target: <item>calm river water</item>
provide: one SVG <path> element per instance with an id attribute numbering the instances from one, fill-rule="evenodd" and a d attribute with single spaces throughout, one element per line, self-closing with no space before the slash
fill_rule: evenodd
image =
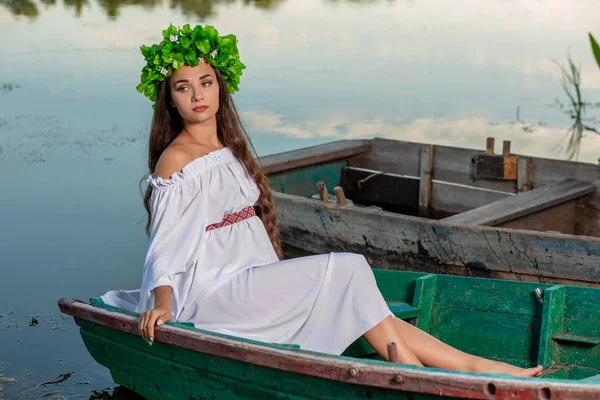
<path id="1" fill-rule="evenodd" d="M 247 65 L 236 101 L 260 156 L 344 138 L 383 137 L 484 149 L 486 136 L 496 136 L 496 143 L 511 139 L 513 152 L 556 158 L 567 157 L 561 143 L 571 124 L 556 62 L 564 63 L 568 54 L 580 68 L 583 99 L 588 103 L 585 125 L 598 129 L 597 112 L 600 99 L 600 70 L 593 59 L 586 33 L 598 28 L 600 10 L 595 0 L 566 1 L 552 0 L 477 1 L 363 0 L 0 0 L 0 261 L 0 375 L 0 399 L 89 398 L 95 390 L 115 387 L 108 372 L 90 358 L 71 319 L 62 319 L 55 302 L 61 296 L 86 299 L 116 288 L 137 288 L 147 241 L 141 221 L 145 218 L 138 184 L 144 173 L 146 137 L 151 116 L 150 102 L 135 91 L 142 65 L 139 45 L 155 43 L 166 26 L 201 23 L 213 24 L 221 33 L 236 33 L 243 62 Z M 596 163 L 600 154 L 600 136 L 589 131 L 581 142 L 579 160 Z M 75 374 L 61 384 L 32 389 L 37 384 L 69 371 Z M 34 316 L 40 323 L 28 326 Z"/>

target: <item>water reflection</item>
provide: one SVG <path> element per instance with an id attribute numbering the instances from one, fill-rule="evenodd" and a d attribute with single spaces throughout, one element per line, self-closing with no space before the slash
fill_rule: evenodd
<path id="1" fill-rule="evenodd" d="M 0 4 L 10 11 L 15 17 L 24 16 L 33 19 L 39 15 L 38 7 L 33 1 L 29 0 L 0 0 Z"/>
<path id="2" fill-rule="evenodd" d="M 268 11 L 275 10 L 287 0 L 170 0 L 170 7 L 173 9 L 180 9 L 185 15 L 190 14 L 196 15 L 201 21 L 216 14 L 215 7 L 222 5 L 231 5 L 236 3 L 240 3 L 246 6 Z M 147 9 L 152 9 L 163 4 L 166 0 L 97 0 L 98 4 L 105 12 L 109 19 L 115 20 L 119 17 L 121 8 L 127 6 L 141 6 Z M 12 13 L 14 17 L 19 17 L 23 16 L 33 20 L 40 14 L 40 5 L 34 1 L 30 0 L 0 0 L 0 4 Z M 89 0 L 63 0 L 63 6 L 67 9 L 75 9 L 75 17 L 80 17 L 85 6 L 90 6 Z M 41 4 L 47 7 L 56 5 L 56 0 L 39 0 Z M 353 2 L 364 2 L 369 3 L 374 0 L 349 0 Z"/>

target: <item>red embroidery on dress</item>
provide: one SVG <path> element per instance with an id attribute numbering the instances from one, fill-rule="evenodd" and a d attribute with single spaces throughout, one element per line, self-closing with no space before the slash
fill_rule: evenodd
<path id="1" fill-rule="evenodd" d="M 210 231 L 239 222 L 257 215 L 256 214 L 254 207 L 251 206 L 246 208 L 239 212 L 234 213 L 225 215 L 222 221 L 218 223 L 212 224 L 206 227 L 206 231 Z"/>

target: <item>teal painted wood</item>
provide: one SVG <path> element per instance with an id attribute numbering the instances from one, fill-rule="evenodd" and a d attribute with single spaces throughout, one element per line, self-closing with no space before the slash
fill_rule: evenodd
<path id="1" fill-rule="evenodd" d="M 554 346 L 552 372 L 547 378 L 528 380 L 452 372 L 441 375 L 435 369 L 396 367 L 383 361 L 361 337 L 340 357 L 306 352 L 296 346 L 267 344 L 198 330 L 188 324 L 170 323 L 157 329 L 154 345 L 150 347 L 137 333 L 136 314 L 117 313 L 118 309 L 97 303 L 101 307 L 60 305 L 62 310 L 75 316 L 87 348 L 96 360 L 110 369 L 115 381 L 151 399 L 184 398 L 326 399 L 347 398 L 428 399 L 439 390 L 448 398 L 496 398 L 527 399 L 536 398 L 542 389 L 552 390 L 552 399 L 584 399 L 600 397 L 600 382 L 587 378 L 600 375 L 597 348 L 593 334 L 597 331 L 598 320 L 574 320 L 580 317 L 594 316 L 600 302 L 599 289 L 544 285 L 521 282 L 378 270 L 373 270 L 376 280 L 390 306 L 401 317 L 423 326 L 439 339 L 464 351 L 522 366 L 535 366 L 546 343 Z M 565 293 L 564 316 L 551 312 L 554 293 Z M 544 290 L 544 311 L 531 302 L 532 290 L 538 286 Z M 395 384 L 395 374 L 401 374 L 402 387 Z M 565 382 L 581 382 L 580 387 L 564 386 Z M 565 324 L 556 323 L 560 318 L 571 323 L 568 332 Z M 349 374 L 349 367 L 356 368 L 356 378 Z M 497 393 L 490 395 L 489 383 Z M 204 335 L 195 340 L 198 332 Z"/>
<path id="2" fill-rule="evenodd" d="M 544 302 L 543 309 L 538 362 L 545 368 L 550 367 L 560 362 L 559 357 L 558 344 L 552 338 L 563 331 L 563 325 L 565 302 L 565 286 L 559 285 L 545 289 L 543 298 Z"/>
<path id="3" fill-rule="evenodd" d="M 416 287 L 414 295 L 414 306 L 419 308 L 419 314 L 415 325 L 420 329 L 428 333 L 431 333 L 433 318 L 434 305 L 436 300 L 436 296 L 438 283 L 438 276 L 436 275 L 430 274 L 419 277 L 416 281 Z"/>
<path id="4" fill-rule="evenodd" d="M 324 181 L 330 194 L 334 194 L 333 188 L 339 184 L 342 168 L 346 166 L 347 162 L 343 161 L 331 164 L 323 165 L 284 174 L 271 176 L 269 178 L 271 188 L 281 193 L 291 194 L 305 197 L 309 197 L 317 193 L 316 183 L 320 181 Z"/>
<path id="5" fill-rule="evenodd" d="M 367 398 L 409 400 L 430 400 L 440 398 L 423 394 L 405 393 L 355 385 L 310 377 L 300 374 L 277 370 L 195 352 L 191 352 L 172 346 L 157 342 L 150 347 L 139 337 L 121 332 L 110 332 L 107 328 L 79 321 L 85 345 L 98 362 L 110 369 L 113 379 L 118 383 L 150 399 L 156 400 L 171 399 L 263 399 L 267 400 L 332 399 L 363 399 Z"/>

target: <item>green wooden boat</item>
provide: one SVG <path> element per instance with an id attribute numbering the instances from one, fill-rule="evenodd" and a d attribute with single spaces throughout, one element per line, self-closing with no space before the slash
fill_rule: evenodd
<path id="1" fill-rule="evenodd" d="M 58 302 L 61 312 L 74 316 L 87 349 L 96 360 L 110 370 L 114 381 L 150 399 L 432 399 L 436 398 L 457 399 L 600 399 L 600 289 L 592 288 L 374 269 L 374 273 L 380 289 L 394 314 L 449 344 L 470 353 L 526 367 L 541 364 L 546 368 L 542 378 L 516 378 L 504 375 L 464 373 L 394 364 L 381 360 L 363 339 L 358 339 L 340 357 L 305 351 L 295 346 L 264 343 L 198 330 L 186 323 L 169 323 L 156 329 L 154 345 L 150 346 L 137 334 L 137 316 L 93 299 L 90 304 L 62 298 Z"/>
<path id="2" fill-rule="evenodd" d="M 283 244 L 313 253 L 348 251 L 363 254 L 372 266 L 378 268 L 596 287 L 600 285 L 600 165 L 515 155 L 507 151 L 494 155 L 492 148 L 486 151 L 375 138 L 371 140 L 345 140 L 263 157 L 261 161 L 271 183 Z M 322 181 L 326 190 L 319 192 L 317 184 Z"/>

